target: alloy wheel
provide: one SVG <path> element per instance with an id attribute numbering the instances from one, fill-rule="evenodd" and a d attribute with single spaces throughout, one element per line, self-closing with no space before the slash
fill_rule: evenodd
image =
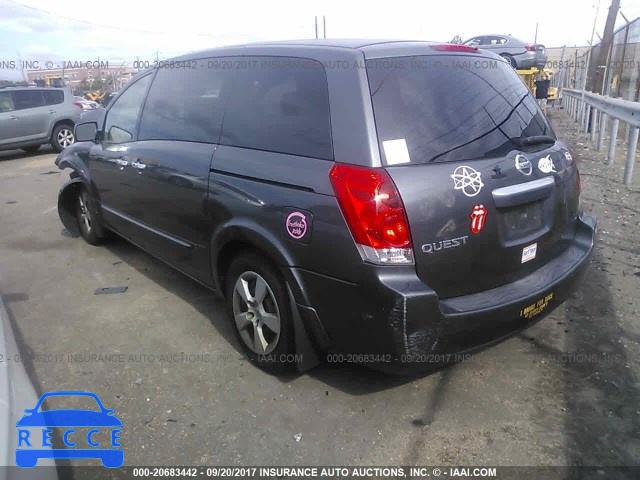
<path id="1" fill-rule="evenodd" d="M 246 271 L 238 277 L 233 290 L 233 314 L 236 325 L 241 338 L 247 347 L 253 352 L 260 355 L 270 354 L 276 347 L 280 338 L 281 320 L 279 309 L 273 292 L 263 277 L 253 271 Z"/>
<path id="2" fill-rule="evenodd" d="M 88 235 L 91 231 L 92 225 L 91 213 L 87 205 L 87 199 L 86 194 L 84 191 L 78 196 L 79 218 L 80 226 Z"/>
<path id="3" fill-rule="evenodd" d="M 57 139 L 58 142 L 61 147 L 66 148 L 74 143 L 75 140 L 74 135 L 72 130 L 67 128 L 63 128 L 58 132 Z"/>

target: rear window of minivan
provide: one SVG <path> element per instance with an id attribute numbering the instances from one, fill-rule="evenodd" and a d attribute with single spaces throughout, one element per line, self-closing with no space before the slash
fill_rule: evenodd
<path id="1" fill-rule="evenodd" d="M 522 80 L 506 62 L 478 56 L 431 55 L 421 56 L 374 59 L 367 61 L 366 67 L 374 111 L 375 121 L 381 153 L 387 165 L 403 163 L 417 164 L 468 160 L 501 156 L 521 147 L 520 138 L 541 135 L 555 136 L 533 97 Z"/>

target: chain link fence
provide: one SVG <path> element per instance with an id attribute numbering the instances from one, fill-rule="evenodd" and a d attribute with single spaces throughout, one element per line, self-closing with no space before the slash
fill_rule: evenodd
<path id="1" fill-rule="evenodd" d="M 585 86 L 587 91 L 594 91 L 598 69 L 603 71 L 604 80 L 601 91 L 593 92 L 600 94 L 632 101 L 640 101 L 640 17 L 616 30 L 606 65 L 598 65 L 600 50 L 600 44 L 594 46 L 581 55 L 575 49 L 566 56 L 560 67 L 565 70 L 561 75 L 556 75 L 562 82 L 561 88 L 568 88 L 583 89 Z M 565 58 L 572 55 L 574 58 Z"/>

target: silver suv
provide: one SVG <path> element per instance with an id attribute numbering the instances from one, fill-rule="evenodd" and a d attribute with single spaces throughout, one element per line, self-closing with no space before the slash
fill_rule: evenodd
<path id="1" fill-rule="evenodd" d="M 50 143 L 57 152 L 61 152 L 65 148 L 74 143 L 74 127 L 83 110 L 73 103 L 73 96 L 68 88 L 0 87 L 0 150 L 22 149 L 27 152 L 33 152 L 39 149 L 42 144 Z"/>

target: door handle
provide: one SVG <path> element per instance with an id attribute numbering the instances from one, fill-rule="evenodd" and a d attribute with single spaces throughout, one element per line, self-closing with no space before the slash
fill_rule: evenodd
<path id="1" fill-rule="evenodd" d="M 146 164 L 136 161 L 132 161 L 131 164 L 133 167 L 141 170 L 145 168 L 146 168 Z"/>
<path id="2" fill-rule="evenodd" d="M 11 120 L 17 120 L 18 118 L 17 116 L 13 115 L 12 115 L 8 118 Z"/>
<path id="3" fill-rule="evenodd" d="M 116 164 L 120 166 L 121 168 L 129 165 L 129 161 L 127 159 L 123 158 L 118 158 L 114 161 L 116 161 Z"/>
<path id="4" fill-rule="evenodd" d="M 553 176 L 548 176 L 535 180 L 515 185 L 495 189 L 492 193 L 495 204 L 497 208 L 517 206 L 521 204 L 536 201 L 548 197 L 555 188 L 555 181 Z"/>
<path id="5" fill-rule="evenodd" d="M 50 109 L 49 114 L 54 114 L 57 112 L 55 110 L 51 110 Z"/>

